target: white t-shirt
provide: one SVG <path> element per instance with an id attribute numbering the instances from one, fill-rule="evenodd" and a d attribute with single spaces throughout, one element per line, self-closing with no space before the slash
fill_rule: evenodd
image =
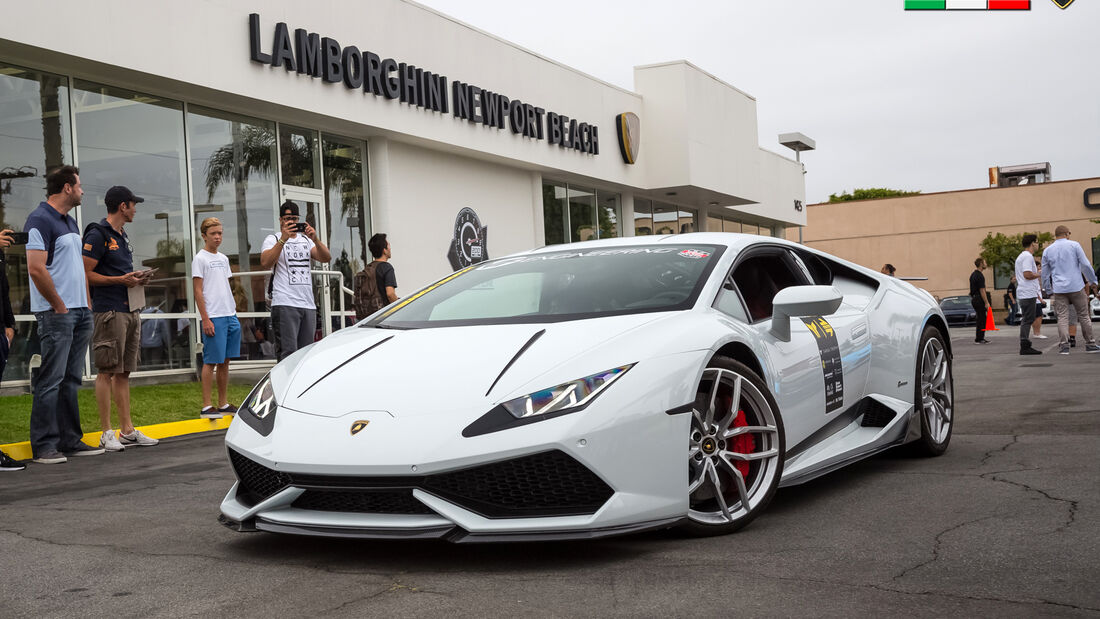
<path id="1" fill-rule="evenodd" d="M 272 287 L 272 306 L 287 306 L 306 309 L 316 309 L 313 291 L 310 252 L 316 244 L 303 234 L 299 234 L 287 240 L 275 264 Z M 266 251 L 276 246 L 279 236 L 269 235 L 264 241 L 261 251 Z"/>
<path id="2" fill-rule="evenodd" d="M 1040 297 L 1040 279 L 1026 279 L 1024 275 L 1025 270 L 1038 275 L 1038 271 L 1034 257 L 1030 252 L 1024 249 L 1015 261 L 1015 273 L 1017 281 L 1017 286 L 1016 293 L 1017 299 L 1030 299 Z"/>
<path id="3" fill-rule="evenodd" d="M 213 318 L 231 316 L 235 315 L 235 302 L 229 281 L 230 269 L 229 259 L 222 253 L 212 253 L 202 248 L 196 254 L 192 263 L 192 270 L 193 278 L 199 278 L 203 280 L 202 291 L 208 317 Z"/>

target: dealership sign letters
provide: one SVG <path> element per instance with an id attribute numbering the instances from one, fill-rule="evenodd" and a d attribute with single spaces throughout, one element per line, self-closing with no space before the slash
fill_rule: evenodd
<path id="1" fill-rule="evenodd" d="M 261 40 L 259 14 L 249 15 L 250 53 L 252 61 L 334 83 L 343 83 L 345 87 L 441 113 L 451 113 L 455 118 L 503 130 L 507 126 L 512 133 L 591 155 L 599 155 L 599 135 L 597 126 L 461 81 L 449 82 L 446 76 L 351 46 L 342 46 L 337 40 L 298 28 L 292 34 L 285 22 L 276 23 L 268 54 Z"/>

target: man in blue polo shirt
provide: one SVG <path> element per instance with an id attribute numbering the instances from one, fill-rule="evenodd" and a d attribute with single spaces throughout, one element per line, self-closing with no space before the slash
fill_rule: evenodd
<path id="1" fill-rule="evenodd" d="M 143 308 L 130 306 L 129 288 L 144 284 L 145 278 L 151 271 L 134 272 L 132 246 L 123 226 L 133 221 L 138 203 L 145 201 L 126 187 L 114 186 L 107 190 L 104 199 L 108 215 L 98 223 L 89 224 L 85 230 L 83 250 L 83 261 L 91 292 L 94 328 L 92 342 L 93 359 L 97 370 L 96 397 L 102 432 L 99 446 L 109 451 L 121 451 L 127 446 L 157 444 L 157 440 L 148 437 L 134 427 L 130 412 L 129 374 L 136 370 L 140 354 L 141 332 L 139 313 Z M 117 436 L 111 424 L 111 406 L 112 394 L 120 422 Z"/>
<path id="2" fill-rule="evenodd" d="M 26 251 L 30 285 L 31 309 L 38 323 L 42 362 L 34 388 L 30 424 L 30 440 L 35 463 L 50 464 L 66 462 L 68 456 L 98 455 L 104 453 L 103 448 L 94 448 L 83 443 L 77 396 L 82 379 L 84 362 L 93 327 L 88 291 L 81 252 L 81 236 L 76 222 L 68 213 L 81 204 L 83 193 L 77 167 L 63 166 L 47 174 L 47 198 L 29 216 L 24 227 L 29 237 Z"/>

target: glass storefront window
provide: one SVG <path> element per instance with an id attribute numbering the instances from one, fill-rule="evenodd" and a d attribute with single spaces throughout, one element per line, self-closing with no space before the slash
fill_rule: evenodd
<path id="1" fill-rule="evenodd" d="M 318 140 L 318 133 L 313 130 L 300 128 L 282 124 L 279 129 L 279 150 L 281 161 L 282 184 L 294 186 L 319 189 L 320 175 L 320 159 L 317 154 Z"/>
<path id="2" fill-rule="evenodd" d="M 595 190 L 569 185 L 568 190 L 570 241 L 574 242 L 590 240 L 598 238 L 598 232 L 596 228 L 595 213 Z"/>
<path id="3" fill-rule="evenodd" d="M 0 226 L 22 232 L 27 216 L 46 198 L 44 177 L 48 171 L 58 166 L 73 163 L 68 87 L 67 78 L 0 63 Z M 30 355 L 39 352 L 35 321 L 21 321 L 16 323 L 16 331 L 3 380 L 25 380 L 29 378 L 28 361 Z M 29 285 L 24 246 L 11 246 L 4 251 L 4 267 L 9 280 L 12 308 L 15 314 L 30 314 Z"/>
<path id="4" fill-rule="evenodd" d="M 692 211 L 679 210 L 678 213 L 678 233 L 690 233 L 695 231 L 695 213 Z"/>
<path id="5" fill-rule="evenodd" d="M 544 242 L 547 246 L 566 242 L 566 187 L 560 183 L 543 183 Z"/>
<path id="6" fill-rule="evenodd" d="M 353 275 L 373 260 L 368 248 L 367 243 L 372 233 L 366 205 L 368 192 L 363 172 L 366 157 L 364 144 L 359 141 L 325 135 L 322 139 L 322 156 L 326 191 L 324 205 L 325 218 L 329 223 L 326 233 L 325 242 L 333 255 L 332 270 L 340 271 L 344 277 L 344 286 L 350 290 L 353 286 Z M 339 281 L 334 278 L 330 284 L 334 309 L 339 310 L 338 291 Z M 345 311 L 352 310 L 353 296 L 344 293 Z"/>
<path id="7" fill-rule="evenodd" d="M 635 198 L 634 203 L 634 218 L 635 236 L 653 235 L 654 231 L 653 212 L 652 202 L 649 200 Z"/>
<path id="8" fill-rule="evenodd" d="M 742 233 L 742 225 L 739 221 L 731 220 L 723 220 L 723 231 L 727 232 Z"/>
<path id="9" fill-rule="evenodd" d="M 259 256 L 264 238 L 275 232 L 277 180 L 274 170 L 276 159 L 275 123 L 191 106 L 187 115 L 188 140 L 190 148 L 195 220 L 192 225 L 195 250 L 202 248 L 203 242 L 198 230 L 203 219 L 212 216 L 217 217 L 223 224 L 223 241 L 219 251 L 228 257 L 234 272 L 261 270 Z M 266 311 L 266 286 L 264 277 L 246 277 L 240 283 L 245 296 L 244 309 L 238 311 Z"/>
<path id="10" fill-rule="evenodd" d="M 124 227 L 132 245 L 134 268 L 157 268 L 158 272 L 146 287 L 146 299 L 149 306 L 165 312 L 184 312 L 188 310 L 190 252 L 186 248 L 192 233 L 186 214 L 187 195 L 183 105 L 179 102 L 75 79 L 73 91 L 77 152 L 81 179 L 85 194 L 81 210 L 83 226 L 107 216 L 103 199 L 108 187 L 123 184 L 146 201 L 138 205 L 134 220 Z"/>
<path id="11" fill-rule="evenodd" d="M 653 233 L 659 235 L 676 234 L 679 229 L 679 212 L 673 205 L 659 203 L 655 203 L 653 209 Z"/>
<path id="12" fill-rule="evenodd" d="M 619 225 L 621 217 L 621 197 L 619 194 L 600 191 L 597 195 L 598 201 L 597 213 L 599 226 L 598 228 L 599 238 L 612 238 L 621 236 Z"/>

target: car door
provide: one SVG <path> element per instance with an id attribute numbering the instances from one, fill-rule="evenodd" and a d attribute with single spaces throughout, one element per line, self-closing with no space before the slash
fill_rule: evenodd
<path id="1" fill-rule="evenodd" d="M 723 295 L 716 304 L 719 310 L 730 306 L 733 294 L 740 301 L 742 318 L 757 334 L 771 381 L 770 387 L 783 415 L 788 450 L 805 440 L 845 409 L 860 399 L 866 378 L 866 360 L 870 359 L 869 348 L 864 362 L 853 368 L 853 375 L 847 375 L 843 356 L 853 354 L 852 337 L 868 342 L 866 316 L 843 305 L 836 315 L 790 318 L 790 341 L 783 341 L 771 333 L 772 300 L 783 287 L 814 284 L 806 267 L 786 247 L 763 244 L 745 250 L 731 269 Z"/>

